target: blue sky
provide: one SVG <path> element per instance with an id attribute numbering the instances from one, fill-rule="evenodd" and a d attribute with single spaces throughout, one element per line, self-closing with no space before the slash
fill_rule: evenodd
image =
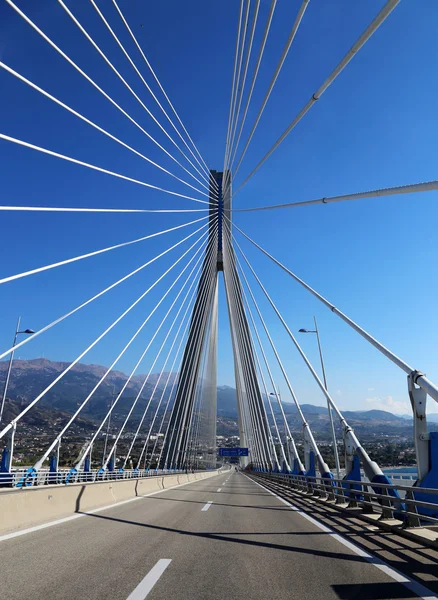
<path id="1" fill-rule="evenodd" d="M 436 150 L 438 127 L 436 115 L 438 39 L 436 33 L 438 6 L 434 0 L 423 0 L 420 11 L 417 3 L 403 1 L 275 153 L 234 199 L 235 208 L 288 202 L 436 179 Z M 438 380 L 436 297 L 437 293 L 436 192 L 289 210 L 235 214 L 235 222 L 295 272 L 415 368 Z M 120 5 L 185 124 L 210 167 L 222 170 L 239 5 L 238 0 L 142 3 L 120 0 Z M 330 389 L 342 409 L 384 408 L 401 413 L 410 412 L 405 375 L 246 242 L 240 242 L 292 329 L 311 327 L 314 314 L 319 320 Z M 236 180 L 238 186 L 311 96 L 385 3 L 378 1 L 357 2 L 312 0 Z M 146 208 L 202 208 L 194 202 L 170 196 L 0 141 L 0 174 L 1 204 Z M 190 221 L 197 215 L 72 215 L 2 213 L 3 277 Z M 9 348 L 17 315 L 21 315 L 23 326 L 38 329 L 195 230 L 196 226 L 2 286 L 0 301 L 0 348 Z M 190 190 L 34 92 L 5 72 L 0 71 L 1 132 L 183 194 Z M 188 177 L 38 36 L 5 2 L 0 5 L 0 60 L 177 175 Z M 177 249 L 134 278 L 18 351 L 18 357 L 71 361 L 182 253 Z M 172 146 L 56 2 L 17 1 L 18 6 L 170 152 Z M 300 4 L 297 0 L 279 0 L 243 138 L 248 134 Z M 81 0 L 67 4 L 162 124 L 164 119 L 89 3 Z M 82 361 L 109 365 L 179 271 L 179 266 Z M 257 294 L 300 401 L 323 405 L 324 400 L 276 318 L 257 289 Z M 224 294 L 220 293 L 219 383 L 234 385 Z M 173 298 L 172 293 L 116 367 L 129 373 Z M 156 88 L 109 0 L 97 2 L 155 92 Z M 254 48 L 259 46 L 270 2 L 262 0 Z M 316 344 L 312 336 L 301 336 L 302 346 L 317 366 Z M 269 353 L 276 379 L 287 401 L 286 387 Z M 139 370 L 146 373 L 155 345 Z"/>

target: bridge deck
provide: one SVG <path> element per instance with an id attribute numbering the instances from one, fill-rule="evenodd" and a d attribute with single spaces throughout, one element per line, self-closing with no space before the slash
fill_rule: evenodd
<path id="1" fill-rule="evenodd" d="M 0 596 L 13 600 L 30 597 L 34 600 L 59 599 L 67 600 L 86 599 L 140 600 L 146 597 L 157 600 L 275 599 L 376 598 L 404 598 L 433 597 L 437 593 L 438 552 L 402 540 L 406 546 L 401 554 L 400 541 L 374 531 L 367 536 L 369 549 L 399 571 L 405 570 L 429 587 L 429 591 L 416 587 L 417 583 L 402 584 L 380 566 L 358 554 L 348 543 L 363 541 L 352 523 L 325 522 L 332 528 L 340 526 L 345 537 L 338 538 L 290 507 L 241 473 L 227 472 L 215 477 L 183 486 L 62 524 L 1 541 L 2 588 Z M 161 559 L 171 559 L 170 564 L 161 562 L 154 568 Z"/>

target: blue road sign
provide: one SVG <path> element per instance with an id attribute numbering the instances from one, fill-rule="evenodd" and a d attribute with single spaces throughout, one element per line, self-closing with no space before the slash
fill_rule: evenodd
<path id="1" fill-rule="evenodd" d="M 239 447 L 235 448 L 219 448 L 219 456 L 224 457 L 241 457 L 248 456 L 248 448 L 242 448 Z"/>

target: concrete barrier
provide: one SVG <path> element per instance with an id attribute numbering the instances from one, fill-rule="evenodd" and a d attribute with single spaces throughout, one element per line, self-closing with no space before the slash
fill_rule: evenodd
<path id="1" fill-rule="evenodd" d="M 87 483 L 79 483 L 64 485 L 51 485 L 32 488 L 17 488 L 9 490 L 2 490 L 0 494 L 0 534 L 8 533 L 60 519 L 73 515 L 116 504 L 129 499 L 170 488 L 190 481 L 188 473 L 145 478 Z M 198 475 L 198 479 L 214 476 L 219 471 L 206 471 Z"/>

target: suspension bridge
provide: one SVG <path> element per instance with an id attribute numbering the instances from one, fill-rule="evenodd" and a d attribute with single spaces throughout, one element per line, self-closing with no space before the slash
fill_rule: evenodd
<path id="1" fill-rule="evenodd" d="M 39 7 L 12 0 L 1 0 L 0 30 L 13 32 L 14 40 L 32 38 L 81 89 L 80 95 L 58 92 L 51 76 L 38 67 L 20 71 L 6 52 L 0 58 L 2 89 L 12 96 L 25 89 L 26 111 L 43 106 L 104 139 L 111 149 L 106 157 L 78 137 L 77 151 L 69 153 L 65 134 L 58 145 L 55 124 L 40 142 L 27 133 L 27 123 L 1 127 L 0 136 L 5 182 L 16 161 L 35 160 L 35 171 L 60 169 L 56 199 L 42 205 L 2 195 L 0 210 L 5 229 L 14 226 L 16 216 L 78 224 L 77 218 L 92 219 L 96 240 L 112 220 L 137 219 L 142 236 L 40 264 L 9 274 L 3 261 L 2 289 L 15 289 L 20 308 L 33 304 L 30 289 L 42 290 L 41 314 L 47 302 L 57 314 L 34 329 L 24 329 L 19 318 L 12 346 L 0 350 L 6 365 L 0 409 L 0 535 L 2 574 L 1 591 L 4 598 L 115 598 L 135 600 L 146 598 L 435 598 L 438 594 L 438 433 L 428 429 L 427 404 L 438 402 L 438 386 L 418 366 L 407 363 L 321 291 L 293 270 L 293 259 L 285 261 L 269 250 L 269 240 L 250 233 L 244 219 L 274 213 L 284 220 L 291 219 L 295 208 L 324 205 L 313 210 L 330 211 L 327 205 L 410 194 L 420 199 L 438 190 L 438 181 L 434 180 L 279 203 L 272 192 L 269 202 L 247 206 L 238 204 L 240 190 L 284 150 L 282 143 L 353 66 L 363 47 L 395 16 L 400 0 L 381 2 L 368 23 L 295 114 L 284 115 L 287 126 L 245 177 L 240 170 L 260 123 L 268 116 L 280 75 L 296 46 L 310 10 L 323 10 L 316 0 L 287 4 L 275 1 L 239 0 L 227 4 L 227 24 L 235 32 L 234 63 L 229 65 L 231 83 L 223 163 L 208 165 L 178 109 L 178 98 L 171 97 L 150 57 L 128 0 L 51 2 Z M 327 384 L 317 322 L 311 333 L 316 333 L 323 376 L 300 345 L 289 317 L 280 307 L 281 296 L 299 288 L 393 366 L 406 382 L 406 397 L 411 405 L 417 474 L 414 483 L 391 479 L 365 448 Z M 16 404 L 10 398 L 14 384 L 14 356 L 49 338 L 54 344 L 65 337 L 71 326 L 75 356 L 52 378 Z M 218 324 L 222 298 L 227 313 L 237 402 L 238 448 L 217 449 Z M 304 414 L 284 338 L 326 403 L 329 421 L 329 458 Z M 57 389 L 104 345 L 109 364 L 70 411 L 56 414 Z M 30 464 L 17 463 L 17 444 L 36 433 L 28 428 L 33 418 L 44 419 Z M 55 297 L 64 268 L 75 268 L 92 280 L 92 294 L 76 279 L 77 288 Z M 126 251 L 137 265 L 127 273 L 124 259 L 115 272 L 92 266 L 94 261 Z M 112 398 L 86 432 L 81 427 L 91 405 L 113 385 Z M 277 383 L 280 376 L 297 413 L 299 437 L 291 427 Z M 272 62 L 273 23 L 283 18 L 288 32 L 278 57 Z M 72 203 L 65 177 L 92 187 L 90 206 L 78 194 Z M 88 96 L 111 110 L 110 124 L 104 126 L 99 110 L 86 110 Z M 116 370 L 129 359 L 134 366 L 117 389 L 111 382 Z M 123 310 L 100 327 L 104 303 L 111 308 L 123 303 Z M 271 72 L 259 104 L 256 91 L 263 65 Z M 284 290 L 270 285 L 270 269 L 283 275 Z M 60 21 L 71 27 L 64 41 L 57 31 Z M 252 256 L 263 257 L 270 267 L 262 271 Z M 129 176 L 129 157 L 142 165 Z M 103 193 L 96 194 L 95 180 L 105 180 Z M 117 204 L 111 200 L 111 186 L 117 186 Z M 220 457 L 238 455 L 235 464 Z M 114 335 L 122 327 L 127 339 Z M 140 7 L 147 19 L 149 6 Z M 142 196 L 129 195 L 135 187 Z"/>

